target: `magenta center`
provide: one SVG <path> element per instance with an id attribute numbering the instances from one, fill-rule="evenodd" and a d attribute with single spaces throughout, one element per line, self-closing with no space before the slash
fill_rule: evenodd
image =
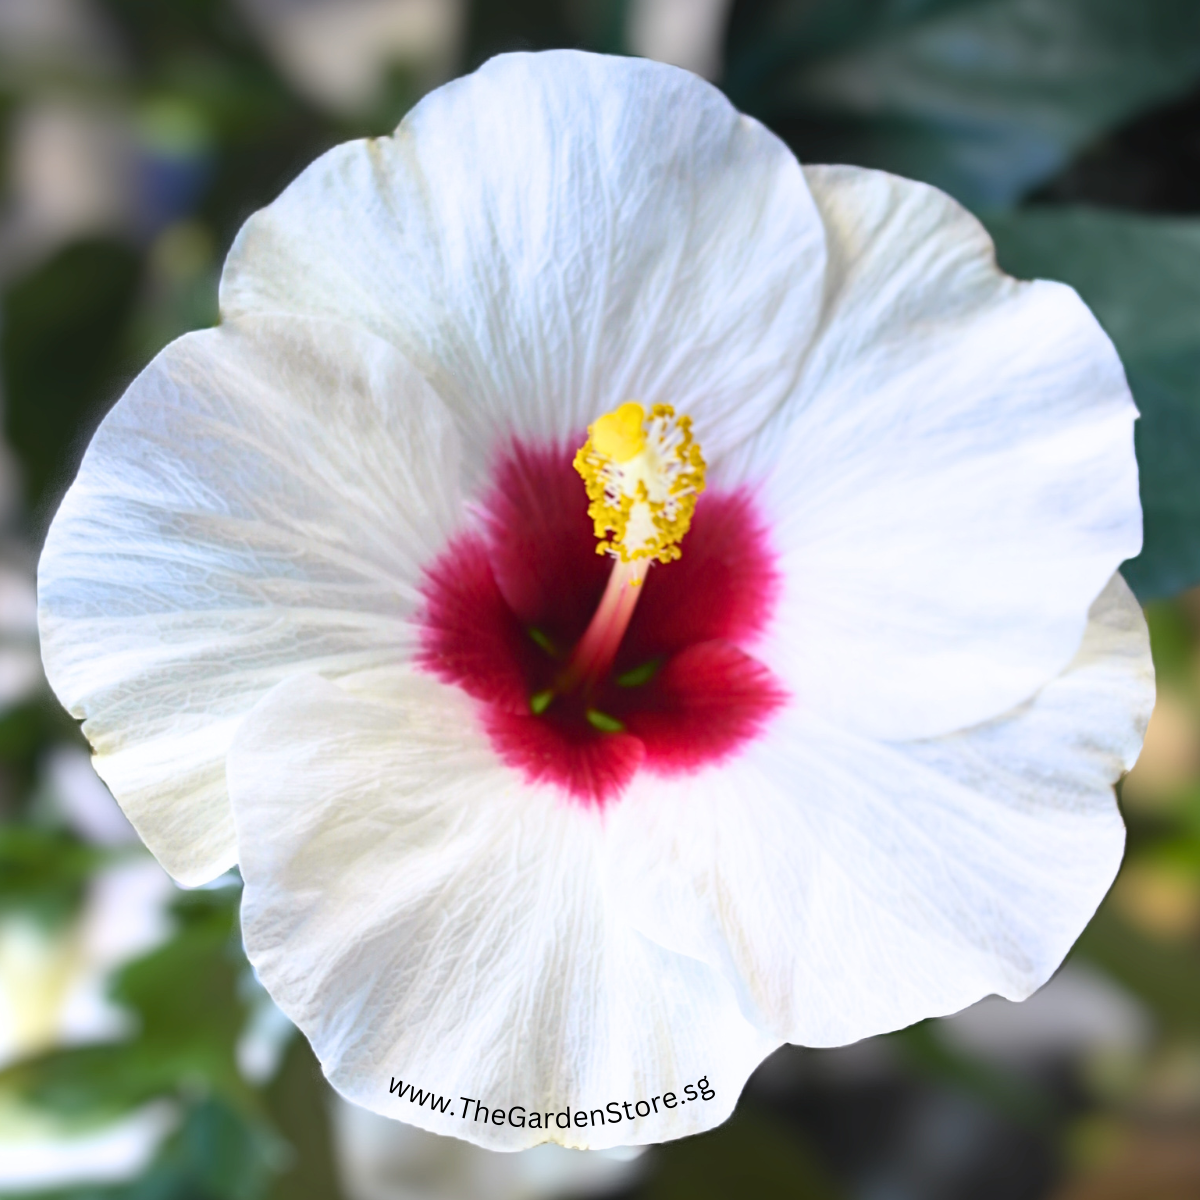
<path id="1" fill-rule="evenodd" d="M 784 701 L 785 691 L 767 668 L 747 652 L 772 615 L 780 583 L 762 524 L 746 491 L 707 492 L 700 498 L 678 562 L 651 565 L 635 610 L 610 666 L 601 677 L 563 692 L 564 669 L 597 610 L 612 568 L 612 559 L 597 553 L 583 484 L 571 464 L 572 450 L 514 443 L 495 465 L 492 487 L 480 506 L 481 528 L 459 535 L 426 571 L 419 665 L 478 700 L 485 729 L 500 758 L 533 782 L 551 782 L 585 804 L 601 804 L 618 796 L 639 769 L 663 776 L 687 773 L 727 757 L 758 734 Z"/>

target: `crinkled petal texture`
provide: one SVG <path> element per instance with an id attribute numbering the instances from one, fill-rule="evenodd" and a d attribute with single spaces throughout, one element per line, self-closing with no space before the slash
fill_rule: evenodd
<path id="1" fill-rule="evenodd" d="M 1019 284 L 999 271 L 985 230 L 953 200 L 925 185 L 858 168 L 799 168 L 785 146 L 700 80 L 665 65 L 567 53 L 502 56 L 423 100 L 392 138 L 347 144 L 328 153 L 243 228 L 227 262 L 221 293 L 223 310 L 338 314 L 393 340 L 427 376 L 461 422 L 469 485 L 477 483 L 500 431 L 562 439 L 626 399 L 670 403 L 695 417 L 716 484 L 772 479 L 763 499 L 777 524 L 788 583 L 769 657 L 807 707 L 858 731 L 888 738 L 930 737 L 1004 712 L 1067 666 L 1082 636 L 1088 607 L 1117 566 L 1141 548 L 1141 524 L 1131 430 L 1136 413 L 1115 350 L 1073 290 L 1054 283 Z"/>
<path id="2" fill-rule="evenodd" d="M 780 552 L 785 588 L 766 657 L 810 712 L 860 733 L 889 739 L 930 737 L 990 718 L 1022 701 L 1064 668 L 1080 646 L 1089 606 L 1121 563 L 1141 548 L 1141 518 L 1132 428 L 1136 413 L 1118 357 L 1097 322 L 1070 288 L 1050 282 L 1019 283 L 997 270 L 991 241 L 976 219 L 936 189 L 882 173 L 843 167 L 814 167 L 806 171 L 826 231 L 829 254 L 823 319 L 790 402 L 761 434 L 759 456 L 774 461 L 762 497 Z"/>
<path id="3" fill-rule="evenodd" d="M 382 1114 L 496 1149 L 514 1150 L 549 1140 L 581 1148 L 652 1142 L 700 1131 L 728 1117 L 749 1073 L 780 1039 L 746 1021 L 722 972 L 666 949 L 631 929 L 605 893 L 600 875 L 605 831 L 601 816 L 547 791 L 533 791 L 497 762 L 460 691 L 426 678 L 399 673 L 377 681 L 370 699 L 309 676 L 277 686 L 240 727 L 229 756 L 229 780 L 242 854 L 244 938 L 251 960 L 271 995 L 308 1036 L 331 1082 L 349 1099 Z"/>
<path id="4" fill-rule="evenodd" d="M 497 430 L 561 442 L 628 398 L 670 404 L 694 417 L 710 463 L 751 435 L 790 392 L 821 311 L 825 232 L 801 170 L 784 144 L 697 77 L 663 64 L 569 52 L 503 55 L 426 97 L 401 124 L 395 136 L 338 146 L 308 168 L 277 201 L 248 220 L 231 250 L 220 287 L 223 313 L 292 312 L 350 319 L 397 343 L 459 417 L 472 479 L 489 462 Z"/>
<path id="5" fill-rule="evenodd" d="M 1124 833 L 1110 785 L 1134 761 L 1154 697 L 1144 621 L 1119 575 L 1095 603 L 1084 642 L 1068 670 L 1020 708 L 989 723 L 940 739 L 889 746 L 795 715 L 735 765 L 683 783 L 639 786 L 603 816 L 525 784 L 497 763 L 456 689 L 403 672 L 377 677 L 369 698 L 308 677 L 277 686 L 239 728 L 228 761 L 246 887 L 242 921 L 249 956 L 272 995 L 308 1035 L 331 1081 L 351 1100 L 384 1114 L 505 1150 L 550 1139 L 581 1148 L 658 1140 L 704 1129 L 727 1115 L 750 1070 L 780 1040 L 835 1045 L 960 1008 L 992 992 L 1022 999 L 1048 978 L 1104 894 L 1120 862 Z M 702 1076 L 715 1096 L 667 1108 L 663 1095 L 681 1099 Z M 554 1125 L 569 1108 L 584 1124 Z"/>
<path id="6" fill-rule="evenodd" d="M 937 739 L 891 744 L 865 738 L 793 709 L 768 742 L 753 747 L 728 770 L 676 785 L 634 786 L 605 829 L 609 890 L 633 925 L 658 943 L 721 969 L 736 987 L 746 1016 L 783 1039 L 808 1045 L 837 1045 L 960 1009 L 990 993 L 1021 1000 L 1049 978 L 1100 902 L 1119 867 L 1125 836 L 1111 784 L 1136 760 L 1155 695 L 1144 618 L 1126 584 L 1116 574 L 1093 605 L 1083 643 L 1067 670 L 1021 706 L 986 723 Z"/>
<path id="7" fill-rule="evenodd" d="M 237 855 L 225 784 L 225 751 L 239 721 L 276 682 L 306 668 L 336 677 L 407 659 L 422 565 L 444 546 L 457 517 L 458 438 L 449 414 L 428 385 L 389 344 L 366 332 L 324 321 L 256 317 L 179 339 L 154 360 L 103 422 L 50 529 L 38 570 L 41 646 L 49 680 L 64 705 L 83 722 L 100 773 L 149 847 L 178 881 L 202 883 L 234 864 Z"/>

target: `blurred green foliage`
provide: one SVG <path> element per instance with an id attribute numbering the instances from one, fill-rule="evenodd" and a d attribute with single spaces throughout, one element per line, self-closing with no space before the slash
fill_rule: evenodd
<path id="1" fill-rule="evenodd" d="M 985 219 L 1004 267 L 1020 277 L 1061 279 L 1076 288 L 1115 341 L 1143 415 L 1136 434 L 1146 526 L 1145 551 L 1124 570 L 1148 609 L 1159 676 L 1200 730 L 1200 642 L 1194 605 L 1171 598 L 1200 582 L 1200 215 L 1200 191 L 1177 164 L 1200 161 L 1200 3 L 1179 0 L 734 0 L 723 38 L 723 87 L 734 102 L 778 132 L 804 160 L 849 162 L 921 178 L 951 192 Z M 6 164 L 13 120 L 30 98 L 59 93 L 124 115 L 136 145 L 142 207 L 131 229 L 72 241 L 2 282 L 0 360 L 6 439 L 18 460 L 25 506 L 12 535 L 36 544 L 96 425 L 135 373 L 172 337 L 215 321 L 218 264 L 241 222 L 331 144 L 392 129 L 425 84 L 412 70 L 398 66 L 368 112 L 322 111 L 288 84 L 234 0 L 100 0 L 121 52 L 114 67 L 0 65 L 0 163 Z M 180 1120 L 146 1175 L 132 1184 L 65 1190 L 62 1200 L 248 1200 L 337 1196 L 323 1083 L 306 1043 L 295 1038 L 273 1083 L 250 1084 L 238 1069 L 235 1047 L 251 1015 L 236 919 L 237 886 L 181 896 L 171 939 L 114 976 L 111 993 L 133 1018 L 136 1032 L 122 1041 L 50 1049 L 0 1071 L 0 1092 L 84 1127 L 160 1098 L 176 1106 Z M 1158 1025 L 1157 1055 L 1200 1044 L 1200 770 L 1130 797 L 1128 870 L 1076 949 L 1143 1000 Z M 0 913 L 21 912 L 52 928 L 73 920 L 95 871 L 113 857 L 67 832 L 38 806 L 39 768 L 47 748 L 79 737 L 45 693 L 0 714 Z M 834 1197 L 848 1193 L 814 1141 L 774 1116 L 743 1111 L 721 1130 L 660 1149 L 645 1197 Z M 1150 1087 L 1153 1061 L 1118 1093 L 1064 1099 L 1044 1081 L 952 1051 L 928 1023 L 890 1039 L 910 1087 L 936 1087 L 1057 1145 L 1071 1112 L 1111 1111 L 1118 1122 Z M 461 70 L 499 51 L 571 46 L 626 53 L 631 0 L 473 0 L 459 52 Z M 1155 211 L 1095 207 L 1117 201 Z"/>
<path id="2" fill-rule="evenodd" d="M 806 161 L 854 162 L 929 181 L 973 207 L 1012 205 L 1067 164 L 1071 156 L 1101 134 L 1151 106 L 1187 91 L 1200 73 L 1200 8 L 1187 0 L 920 0 L 737 0 L 731 21 L 725 86 L 734 102 L 780 132 Z"/>
<path id="3" fill-rule="evenodd" d="M 27 502 L 35 512 L 48 491 L 56 498 L 66 489 L 99 416 L 117 399 L 129 365 L 122 337 L 130 321 L 137 295 L 141 263 L 134 248 L 114 241 L 89 241 L 72 244 L 31 274 L 15 283 L 4 298 L 4 323 L 0 330 L 0 356 L 5 404 L 5 436 L 21 461 Z"/>
<path id="4" fill-rule="evenodd" d="M 219 1097 L 242 1112 L 253 1113 L 258 1102 L 237 1071 L 233 1048 L 245 1019 L 237 990 L 238 974 L 246 970 L 236 939 L 237 889 L 184 893 L 173 908 L 179 930 L 164 946 L 126 966 L 112 979 L 111 996 L 138 1018 L 139 1036 L 132 1042 L 55 1049 L 0 1073 L 0 1087 L 12 1086 L 37 1105 L 66 1117 L 84 1120 L 118 1115 L 161 1095 L 172 1095 L 179 1087 Z"/>
<path id="5" fill-rule="evenodd" d="M 33 825 L 0 825 L 0 913 L 15 911 L 30 915 L 40 924 L 51 929 L 60 926 L 77 913 L 90 876 L 109 856 L 106 852 L 82 842 L 62 830 L 40 828 Z"/>

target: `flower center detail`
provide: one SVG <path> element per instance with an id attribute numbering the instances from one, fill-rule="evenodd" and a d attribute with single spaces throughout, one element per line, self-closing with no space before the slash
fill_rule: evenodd
<path id="1" fill-rule="evenodd" d="M 680 557 L 679 543 L 688 530 L 699 494 L 704 490 L 706 464 L 692 435 L 690 417 L 677 416 L 670 405 L 654 405 L 648 417 L 640 404 L 630 401 L 598 419 L 588 429 L 588 438 L 575 456 L 574 465 L 584 481 L 600 554 L 610 554 L 626 563 L 654 559 L 667 563 Z"/>
<path id="2" fill-rule="evenodd" d="M 649 565 L 655 559 L 666 564 L 681 557 L 679 544 L 690 526 L 698 496 L 704 490 L 706 465 L 691 432 L 691 418 L 677 417 L 671 405 L 655 405 L 648 420 L 642 405 L 630 400 L 594 422 L 572 463 L 584 482 L 599 553 L 616 559 L 604 593 L 590 624 L 552 687 L 531 696 L 531 710 L 539 716 L 558 698 L 581 689 L 587 698 L 608 672 L 634 612 Z M 599 710 L 590 708 L 587 715 L 594 726 L 612 732 L 620 725 Z"/>
<path id="3" fill-rule="evenodd" d="M 618 797 L 640 770 L 660 776 L 689 773 L 726 758 L 757 737 L 786 695 L 770 670 L 747 652 L 767 628 L 780 586 L 766 534 L 748 491 L 704 493 L 704 464 L 687 420 L 656 406 L 647 418 L 640 405 L 629 404 L 594 422 L 580 451 L 513 441 L 492 465 L 491 486 L 476 504 L 477 526 L 457 537 L 425 571 L 418 666 L 475 697 L 484 729 L 500 758 L 532 782 L 550 783 L 583 804 L 604 804 Z M 652 534 L 631 540 L 629 515 L 639 502 L 647 506 Z M 687 532 L 687 553 L 680 556 L 678 541 Z"/>

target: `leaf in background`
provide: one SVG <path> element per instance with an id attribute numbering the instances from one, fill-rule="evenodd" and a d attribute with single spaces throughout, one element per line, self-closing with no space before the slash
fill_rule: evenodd
<path id="1" fill-rule="evenodd" d="M 111 852 L 82 842 L 63 832 L 16 824 L 0 826 L 0 915 L 17 912 L 30 916 L 48 928 L 59 926 L 74 916 L 80 907 L 89 878 L 100 864 L 112 858 Z"/>
<path id="2" fill-rule="evenodd" d="M 86 746 L 78 724 L 46 690 L 23 703 L 0 712 L 0 771 L 5 785 L 0 790 L 0 818 L 11 820 L 17 818 L 29 801 L 35 799 L 40 760 L 46 746 L 54 742 Z"/>
<path id="3" fill-rule="evenodd" d="M 1161 687 L 1165 682 L 1185 696 L 1192 686 L 1194 630 L 1186 615 L 1178 605 L 1160 600 L 1143 606 L 1149 630 L 1156 682 Z"/>
<path id="4" fill-rule="evenodd" d="M 560 0 L 475 0 L 470 4 L 465 65 L 471 70 L 494 54 L 517 50 L 531 50 L 570 46 L 574 44 L 576 34 Z"/>
<path id="5" fill-rule="evenodd" d="M 258 1200 L 266 1196 L 275 1171 L 281 1165 L 287 1152 L 280 1140 L 264 1123 L 250 1118 L 218 1097 L 208 1097 L 190 1106 L 181 1129 L 167 1142 L 154 1165 L 143 1179 L 118 1193 L 119 1200 Z"/>
<path id="6" fill-rule="evenodd" d="M 269 1114 L 274 1124 L 292 1148 L 292 1153 L 275 1179 L 270 1193 L 273 1200 L 336 1200 L 340 1194 L 330 1132 L 329 1104 L 331 1088 L 322 1075 L 318 1061 L 304 1037 L 297 1035 L 291 1040 L 278 1075 L 268 1087 L 266 1097 Z"/>
<path id="7" fill-rule="evenodd" d="M 1195 1038 L 1200 1032 L 1200 967 L 1193 949 L 1188 944 L 1173 944 L 1147 938 L 1116 915 L 1111 902 L 1106 901 L 1079 940 L 1076 952 L 1099 966 L 1149 1006 L 1159 1024 L 1168 1032 Z"/>
<path id="8" fill-rule="evenodd" d="M 234 1045 L 247 1017 L 238 992 L 238 977 L 244 966 L 236 938 L 237 888 L 185 893 L 173 907 L 180 927 L 168 942 L 122 969 L 112 982 L 111 996 L 138 1017 L 139 1033 L 132 1041 L 64 1048 L 16 1064 L 0 1073 L 0 1090 L 10 1090 L 30 1104 L 50 1110 L 62 1119 L 86 1123 L 117 1116 L 155 1097 L 176 1095 L 182 1088 L 192 1095 L 217 1095 L 249 1116 L 257 1116 L 258 1102 L 237 1071 Z"/>
<path id="9" fill-rule="evenodd" d="M 237 942 L 236 913 L 239 889 L 224 888 L 183 894 L 174 907 L 180 928 L 169 942 L 123 969 L 115 979 L 110 994 L 138 1017 L 138 1034 L 128 1041 L 63 1049 L 16 1065 L 0 1073 L 0 1089 L 55 1114 L 67 1128 L 92 1129 L 156 1097 L 171 1097 L 179 1103 L 183 1118 L 143 1177 L 129 1184 L 75 1188 L 39 1196 L 37 1200 L 265 1200 L 266 1196 L 334 1200 L 340 1195 L 333 1166 L 325 1106 L 329 1092 L 310 1049 L 301 1037 L 293 1040 L 282 1070 L 263 1096 L 254 1093 L 237 1072 L 234 1047 L 247 1019 L 239 980 L 246 967 Z"/>
<path id="10" fill-rule="evenodd" d="M 0 332 L 6 438 L 19 456 L 24 471 L 26 496 L 31 507 L 43 506 L 65 488 L 87 441 L 106 408 L 117 398 L 122 380 L 121 336 L 133 308 L 140 272 L 139 257 L 133 249 L 116 241 L 94 240 L 71 245 L 12 286 L 3 299 L 3 325 Z"/>
<path id="11" fill-rule="evenodd" d="M 1002 267 L 1018 277 L 1059 279 L 1072 285 L 1092 309 L 1120 352 L 1141 416 L 1135 429 L 1145 527 L 1143 552 L 1121 569 L 1141 601 L 1172 595 L 1200 581 L 1200 220 L 1144 217 L 1084 209 L 1048 207 L 986 217 Z"/>
<path id="12" fill-rule="evenodd" d="M 733 102 L 780 133 L 803 160 L 846 162 L 885 169 L 935 184 L 972 206 L 1007 206 L 1053 175 L 1094 138 L 1138 113 L 1183 93 L 1200 75 L 1200 5 L 1190 0 L 831 0 L 738 0 L 731 20 L 725 86 Z"/>
<path id="13" fill-rule="evenodd" d="M 1151 213 L 1189 215 L 1200 211 L 1200 140 L 1195 133 L 1200 124 L 1200 88 L 1194 88 L 1177 102 L 1159 106 L 1089 145 L 1071 164 L 1028 198 L 1031 203 L 1079 204 Z"/>
<path id="14" fill-rule="evenodd" d="M 600 53 L 619 54 L 628 53 L 626 30 L 633 0 L 576 0 L 575 4 L 569 6 L 575 13 L 575 20 L 581 34 L 581 43 L 584 48 Z"/>
<path id="15" fill-rule="evenodd" d="M 465 62 L 467 69 L 473 69 L 494 54 L 517 50 L 537 50 L 580 46 L 605 53 L 621 53 L 624 48 L 624 27 L 629 0 L 576 0 L 572 3 L 561 0 L 470 0 Z"/>

